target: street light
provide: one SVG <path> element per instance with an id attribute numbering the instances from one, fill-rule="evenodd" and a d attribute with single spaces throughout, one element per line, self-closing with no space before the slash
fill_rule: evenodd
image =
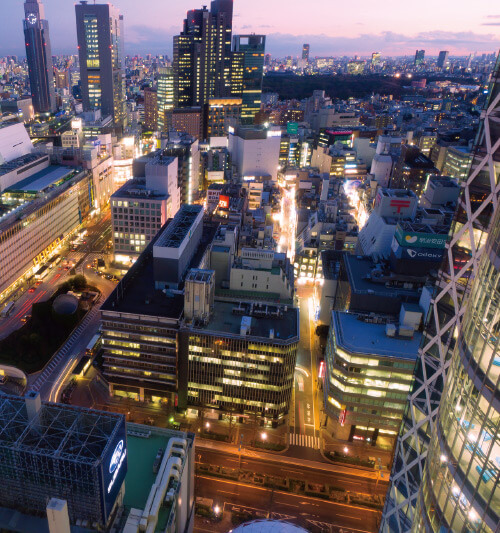
<path id="1" fill-rule="evenodd" d="M 217 505 L 215 505 L 213 510 L 215 515 L 218 516 L 220 512 L 220 507 Z"/>
<path id="2" fill-rule="evenodd" d="M 205 426 L 207 430 L 210 428 L 210 423 L 208 422 L 206 422 Z"/>
<path id="3" fill-rule="evenodd" d="M 267 440 L 267 435 L 264 431 L 261 435 L 262 440 L 265 441 Z"/>
<path id="4" fill-rule="evenodd" d="M 345 455 L 346 453 L 347 455 L 348 451 L 349 451 L 347 446 L 345 446 L 343 450 Z"/>

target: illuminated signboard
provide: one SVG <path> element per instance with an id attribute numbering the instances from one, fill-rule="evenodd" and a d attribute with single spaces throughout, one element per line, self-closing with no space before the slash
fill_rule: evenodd
<path id="1" fill-rule="evenodd" d="M 229 205 L 230 199 L 228 196 L 220 195 L 219 198 L 219 204 L 218 204 L 220 208 L 224 208 L 225 209 L 229 208 Z"/>
<path id="2" fill-rule="evenodd" d="M 345 423 L 347 411 L 346 409 L 343 409 L 341 412 L 339 419 L 340 425 L 343 427 Z"/>
<path id="3" fill-rule="evenodd" d="M 103 459 L 100 466 L 101 474 L 101 496 L 103 504 L 103 520 L 106 523 L 116 502 L 118 495 L 126 476 L 128 466 L 127 463 L 127 453 L 125 421 L 124 418 L 122 423 L 115 435 L 115 437 Z"/>
<path id="4" fill-rule="evenodd" d="M 288 122 L 287 125 L 287 133 L 291 135 L 295 135 L 298 134 L 298 123 L 296 122 Z"/>
<path id="5" fill-rule="evenodd" d="M 395 236 L 399 244 L 404 247 L 421 248 L 431 248 L 444 249 L 449 235 L 439 235 L 427 233 L 405 232 L 399 225 L 396 230 Z"/>

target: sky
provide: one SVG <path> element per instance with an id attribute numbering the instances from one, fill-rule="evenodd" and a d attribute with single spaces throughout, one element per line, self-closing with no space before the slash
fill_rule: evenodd
<path id="1" fill-rule="evenodd" d="M 500 3 L 494 0 L 419 0 L 415 2 L 404 2 L 400 0 L 356 0 L 352 3 L 338 0 L 235 0 L 235 12 L 233 27 L 235 33 L 261 33 L 267 35 L 267 51 L 274 56 L 299 56 L 303 42 L 311 45 L 311 57 L 330 55 L 368 55 L 377 50 L 384 55 L 409 55 L 423 47 L 428 55 L 435 55 L 441 50 L 449 50 L 452 55 L 463 55 L 473 52 L 497 52 L 500 48 Z M 120 9 L 125 21 L 125 50 L 127 54 L 172 54 L 172 36 L 179 32 L 187 10 L 211 4 L 209 0 L 113 0 L 113 4 Z M 76 0 L 44 0 L 46 14 L 50 27 L 53 55 L 77 53 L 74 7 Z M 0 56 L 25 54 L 22 29 L 23 0 L 0 0 Z"/>

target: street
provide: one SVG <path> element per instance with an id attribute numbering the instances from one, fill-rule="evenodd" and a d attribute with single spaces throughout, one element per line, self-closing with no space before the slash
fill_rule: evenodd
<path id="1" fill-rule="evenodd" d="M 250 486 L 234 481 L 222 479 L 216 479 L 203 475 L 196 475 L 196 493 L 198 497 L 210 498 L 225 511 L 229 510 L 236 505 L 240 511 L 247 510 L 260 517 L 267 515 L 272 518 L 294 521 L 309 530 L 316 528 L 323 531 L 330 531 L 330 526 L 345 527 L 357 532 L 373 532 L 377 531 L 379 511 L 327 501 L 323 501 L 311 497 L 275 490 L 271 488 Z"/>

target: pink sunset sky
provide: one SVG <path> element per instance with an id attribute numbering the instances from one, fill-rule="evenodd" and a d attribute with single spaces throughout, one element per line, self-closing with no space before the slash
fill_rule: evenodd
<path id="1" fill-rule="evenodd" d="M 235 32 L 244 33 L 254 32 L 268 35 L 268 51 L 275 56 L 298 55 L 303 41 L 311 44 L 311 55 L 369 55 L 373 50 L 389 55 L 413 54 L 416 48 L 424 48 L 427 54 L 436 54 L 441 50 L 448 50 L 453 54 L 492 52 L 500 49 L 500 3 L 492 0 L 420 0 L 416 2 L 360 0 L 350 2 L 330 0 L 235 0 L 235 16 L 233 24 Z M 173 35 L 180 31 L 186 10 L 211 4 L 209 0 L 114 0 L 114 4 L 125 16 L 126 53 L 171 53 Z M 76 42 L 74 0 L 44 0 L 51 31 L 53 53 L 76 53 Z M 0 55 L 24 52 L 22 29 L 23 0 L 1 0 L 0 35 Z"/>

